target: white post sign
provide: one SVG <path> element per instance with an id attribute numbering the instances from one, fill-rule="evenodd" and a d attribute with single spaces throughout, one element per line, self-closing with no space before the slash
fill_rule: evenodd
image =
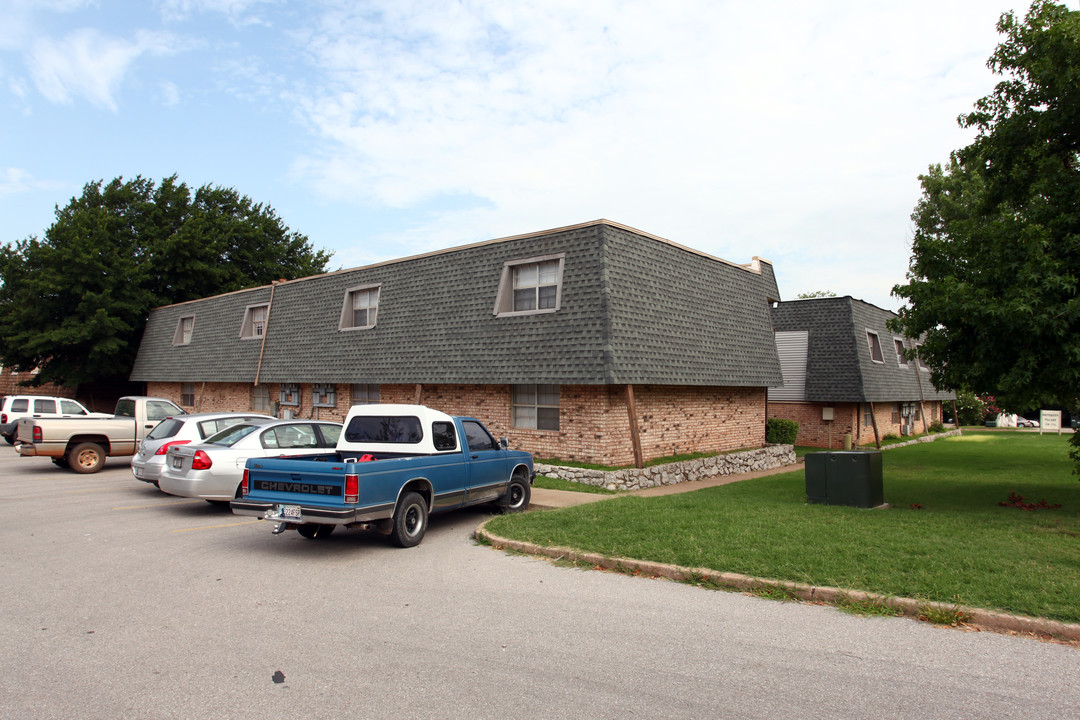
<path id="1" fill-rule="evenodd" d="M 1061 411 L 1040 410 L 1040 435 L 1046 430 L 1051 430 L 1056 431 L 1060 436 L 1061 432 Z"/>

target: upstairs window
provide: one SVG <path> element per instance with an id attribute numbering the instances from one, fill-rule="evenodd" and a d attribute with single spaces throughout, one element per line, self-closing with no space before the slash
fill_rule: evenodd
<path id="1" fill-rule="evenodd" d="M 241 339 L 260 339 L 264 336 L 266 328 L 268 313 L 268 304 L 250 306 L 246 309 L 243 321 L 241 335 Z"/>
<path id="2" fill-rule="evenodd" d="M 560 254 L 507 262 L 504 266 L 496 301 L 494 315 L 551 313 L 558 310 L 561 304 L 561 287 L 564 255 Z"/>
<path id="3" fill-rule="evenodd" d="M 192 338 L 194 321 L 194 315 L 179 317 L 173 339 L 173 345 L 176 346 L 189 344 Z"/>
<path id="4" fill-rule="evenodd" d="M 513 426 L 517 428 L 559 431 L 559 415 L 560 389 L 558 385 L 514 385 L 512 395 L 513 417 Z"/>
<path id="5" fill-rule="evenodd" d="M 908 359 L 906 355 L 903 341 L 900 339 L 894 338 L 894 343 L 897 360 L 899 366 L 904 367 L 908 367 Z"/>
<path id="6" fill-rule="evenodd" d="M 368 329 L 376 325 L 380 286 L 354 287 L 346 291 L 339 323 L 339 330 L 349 330 Z"/>
<path id="7" fill-rule="evenodd" d="M 869 346 L 870 355 L 873 362 L 878 363 L 884 363 L 882 349 L 879 338 L 877 333 L 868 330 L 866 334 Z"/>
<path id="8" fill-rule="evenodd" d="M 929 372 L 930 368 L 927 366 L 923 360 L 921 350 L 921 345 L 916 345 L 916 360 L 918 368 L 921 370 Z"/>

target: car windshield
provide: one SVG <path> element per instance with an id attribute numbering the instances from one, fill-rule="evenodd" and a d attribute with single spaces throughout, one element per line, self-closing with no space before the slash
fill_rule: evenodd
<path id="1" fill-rule="evenodd" d="M 179 431 L 183 425 L 183 421 L 172 418 L 167 418 L 156 425 L 146 437 L 148 440 L 158 440 L 175 436 Z"/>
<path id="2" fill-rule="evenodd" d="M 260 427 L 259 425 L 242 424 L 231 427 L 212 436 L 205 441 L 208 444 L 214 444 L 228 447 L 233 445 L 243 438 L 249 435 Z"/>

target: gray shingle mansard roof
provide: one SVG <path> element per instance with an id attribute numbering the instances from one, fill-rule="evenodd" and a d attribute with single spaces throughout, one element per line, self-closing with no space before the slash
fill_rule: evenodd
<path id="1" fill-rule="evenodd" d="M 748 266 L 736 265 L 609 221 L 600 221 L 508 238 L 157 308 L 151 312 L 132 373 L 131 381 L 253 382 L 280 383 L 649 384 L 763 387 L 783 383 L 768 310 L 771 301 L 780 299 L 771 265 L 757 258 Z M 494 309 L 504 262 L 565 253 L 560 310 L 553 313 L 496 317 Z M 338 328 L 346 290 L 371 284 L 380 285 L 377 322 L 372 329 L 342 332 Z M 264 350 L 260 341 L 239 339 L 245 308 L 269 302 L 273 292 Z M 172 345 L 178 319 L 193 314 L 193 335 L 188 345 Z"/>
<path id="2" fill-rule="evenodd" d="M 887 322 L 897 316 L 889 311 L 849 296 L 841 297 L 803 299 L 779 303 L 771 309 L 775 331 L 808 331 L 806 400 L 816 402 L 916 402 L 923 398 L 927 400 L 955 400 L 954 392 L 936 390 L 930 382 L 930 373 L 918 369 L 914 360 L 905 367 L 898 364 L 893 339 L 903 339 L 907 347 L 913 347 L 911 339 L 905 339 L 887 327 Z M 879 338 L 884 362 L 876 363 L 870 357 L 867 331 L 876 332 Z"/>

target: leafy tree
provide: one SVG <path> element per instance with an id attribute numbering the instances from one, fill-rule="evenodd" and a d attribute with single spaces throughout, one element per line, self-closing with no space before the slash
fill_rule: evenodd
<path id="1" fill-rule="evenodd" d="M 829 290 L 818 290 L 808 292 L 800 293 L 795 296 L 799 299 L 807 299 L 831 297 L 836 297 L 836 293 Z"/>
<path id="2" fill-rule="evenodd" d="M 1055 402 L 1071 404 L 1080 393 L 1080 300 L 1077 296 L 1080 256 L 1080 12 L 1043 0 L 1036 0 L 1022 22 L 1011 12 L 1001 16 L 997 28 L 1004 36 L 987 65 L 1002 78 L 992 93 L 976 102 L 973 111 L 958 118 L 961 126 L 978 130 L 971 145 L 953 152 L 947 165 L 934 165 L 920 178 L 923 194 L 912 215 L 915 231 L 907 284 L 894 286 L 893 294 L 906 300 L 895 326 L 910 336 L 925 338 L 920 350 L 937 387 L 965 387 L 980 395 L 995 395 L 1004 407 L 1034 407 Z"/>
<path id="3" fill-rule="evenodd" d="M 87 183 L 81 196 L 55 211 L 55 220 L 41 239 L 34 236 L 0 247 L 0 359 L 17 370 L 40 368 L 34 382 L 70 385 L 98 380 L 125 379 L 132 365 L 148 312 L 153 307 L 269 283 L 276 279 L 301 277 L 324 272 L 330 255 L 324 251 L 314 251 L 306 236 L 289 230 L 271 208 L 255 203 L 233 189 L 203 186 L 193 193 L 173 176 L 157 184 L 140 176 L 126 182 L 121 178 Z"/>

